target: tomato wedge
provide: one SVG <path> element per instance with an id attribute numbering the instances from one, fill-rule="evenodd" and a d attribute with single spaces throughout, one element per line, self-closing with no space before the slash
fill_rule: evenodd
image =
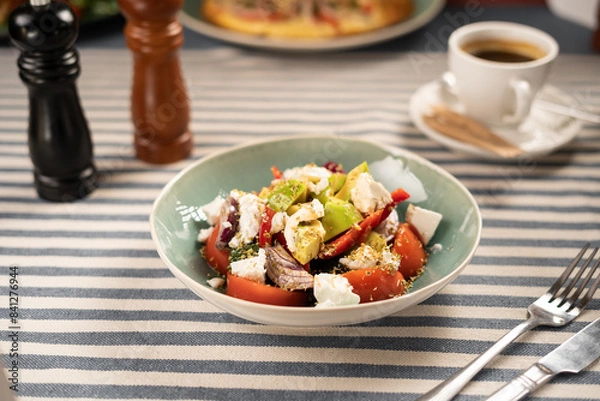
<path id="1" fill-rule="evenodd" d="M 229 256 L 230 252 L 229 249 L 220 250 L 215 247 L 217 239 L 219 233 L 220 223 L 218 223 L 214 228 L 211 234 L 207 240 L 205 246 L 203 250 L 203 254 L 208 264 L 224 276 L 228 273 L 229 261 Z"/>
<path id="2" fill-rule="evenodd" d="M 271 245 L 272 241 L 272 236 L 270 232 L 272 225 L 272 221 L 273 217 L 276 213 L 274 210 L 267 206 L 266 207 L 261 219 L 261 224 L 259 230 L 259 247 L 263 248 L 267 245 Z"/>
<path id="3" fill-rule="evenodd" d="M 404 282 L 404 276 L 398 271 L 390 271 L 386 269 L 378 268 L 364 268 L 350 271 L 341 275 L 352 285 L 354 293 L 360 296 L 360 302 L 363 303 L 388 299 L 403 294 L 405 289 Z"/>
<path id="4" fill-rule="evenodd" d="M 289 291 L 270 285 L 260 283 L 228 273 L 227 278 L 226 294 L 233 297 L 249 301 L 272 305 L 287 306 L 307 306 L 309 302 L 309 293 L 302 291 Z"/>
<path id="5" fill-rule="evenodd" d="M 408 223 L 403 223 L 400 226 L 396 234 L 392 248 L 392 251 L 399 255 L 401 259 L 400 267 L 397 269 L 406 277 L 410 277 L 416 275 L 426 262 L 427 256 L 425 251 L 423 245 Z"/>

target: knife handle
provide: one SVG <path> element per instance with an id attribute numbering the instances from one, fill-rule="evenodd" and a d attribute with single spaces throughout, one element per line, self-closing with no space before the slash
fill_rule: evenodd
<path id="1" fill-rule="evenodd" d="M 486 401 L 515 401 L 520 400 L 552 379 L 556 375 L 544 366 L 538 363 L 536 363 L 529 368 L 524 372 L 490 396 Z"/>

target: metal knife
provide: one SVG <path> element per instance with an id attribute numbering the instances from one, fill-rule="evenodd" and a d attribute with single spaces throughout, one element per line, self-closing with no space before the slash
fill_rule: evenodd
<path id="1" fill-rule="evenodd" d="M 519 376 L 497 391 L 489 397 L 487 401 L 507 401 L 520 400 L 549 381 L 556 375 L 563 372 L 578 373 L 590 365 L 600 357 L 600 318 L 591 323 L 554 350 L 542 358 Z"/>

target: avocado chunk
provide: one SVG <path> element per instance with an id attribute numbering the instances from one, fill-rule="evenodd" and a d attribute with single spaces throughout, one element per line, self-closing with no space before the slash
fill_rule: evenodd
<path id="1" fill-rule="evenodd" d="M 346 180 L 347 175 L 343 173 L 332 173 L 332 175 L 328 179 L 330 187 L 334 193 L 338 192 L 342 187 L 344 184 Z"/>
<path id="2" fill-rule="evenodd" d="M 361 173 L 369 173 L 368 165 L 365 161 L 357 166 L 348 173 L 345 181 L 343 185 L 340 190 L 336 193 L 335 197 L 345 201 L 349 200 L 351 196 L 351 190 L 356 186 L 356 182 Z"/>
<path id="3" fill-rule="evenodd" d="M 386 240 L 384 236 L 376 232 L 372 231 L 371 231 L 368 235 L 365 241 L 365 244 L 369 245 L 379 253 L 383 252 L 383 250 L 388 249 L 387 241 Z"/>
<path id="4" fill-rule="evenodd" d="M 303 201 L 306 195 L 306 185 L 298 180 L 292 179 L 283 181 L 274 188 L 268 197 L 268 203 L 269 207 L 277 212 L 282 212 L 287 210 L 292 204 Z"/>
<path id="5" fill-rule="evenodd" d="M 291 253 L 297 261 L 302 264 L 305 264 L 316 258 L 324 239 L 324 231 L 321 222 L 317 220 L 313 220 L 313 221 L 302 223 L 296 228 L 295 237 L 295 250 Z"/>
<path id="6" fill-rule="evenodd" d="M 363 219 L 361 214 L 351 203 L 335 198 L 331 198 L 324 206 L 324 215 L 321 220 L 325 233 L 324 241 L 327 241 L 332 238 L 345 231 Z"/>
<path id="7" fill-rule="evenodd" d="M 333 173 L 328 179 L 329 183 L 328 187 L 313 197 L 317 199 L 324 205 L 334 196 L 336 192 L 338 192 L 343 185 L 346 179 L 346 174 L 342 173 Z"/>

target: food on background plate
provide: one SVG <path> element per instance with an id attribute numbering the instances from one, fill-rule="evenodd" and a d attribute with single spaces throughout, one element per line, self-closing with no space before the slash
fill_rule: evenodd
<path id="1" fill-rule="evenodd" d="M 232 30 L 250 34 L 278 38 L 327 38 L 367 32 L 385 27 L 407 19 L 412 14 L 413 5 L 411 0 L 203 0 L 200 12 L 205 19 L 214 24 Z"/>
<path id="2" fill-rule="evenodd" d="M 75 14 L 80 18 L 90 19 L 116 15 L 119 11 L 117 0 L 58 0 L 60 1 L 68 3 L 72 8 Z M 18 6 L 27 2 L 27 0 L 1 0 L 0 9 L 0 28 L 4 28 L 9 15 L 12 10 Z"/>
<path id="3" fill-rule="evenodd" d="M 210 227 L 200 230 L 198 240 L 201 245 L 200 251 L 208 263 L 221 276 L 212 278 L 207 283 L 216 288 L 225 287 L 225 294 L 241 299 L 274 305 L 327 307 L 371 302 L 401 296 L 424 269 L 427 258 L 426 247 L 433 236 L 442 218 L 439 213 L 409 204 L 405 221 L 401 221 L 395 207 L 411 197 L 403 188 L 397 188 L 390 192 L 371 175 L 368 164 L 363 162 L 346 173 L 340 164 L 329 162 L 322 167 L 311 163 L 282 171 L 272 166 L 273 181 L 255 193 L 235 189 L 200 207 Z"/>

